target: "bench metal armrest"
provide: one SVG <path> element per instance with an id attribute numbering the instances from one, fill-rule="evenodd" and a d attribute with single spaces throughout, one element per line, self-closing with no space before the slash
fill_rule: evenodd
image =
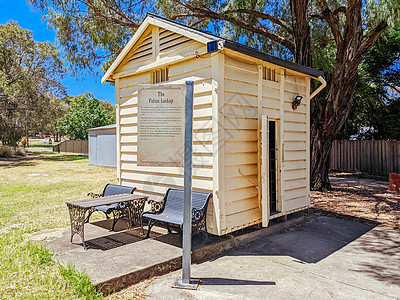
<path id="1" fill-rule="evenodd" d="M 192 223 L 197 223 L 201 221 L 205 216 L 206 212 L 204 208 L 199 209 L 193 208 L 192 209 Z"/>
<path id="2" fill-rule="evenodd" d="M 99 198 L 103 196 L 103 194 L 98 194 L 91 192 L 90 192 L 86 195 L 89 196 L 92 198 Z"/>
<path id="3" fill-rule="evenodd" d="M 165 204 L 164 200 L 159 201 L 153 200 L 148 200 L 148 204 L 152 205 L 151 206 L 150 210 L 143 212 L 143 214 L 145 213 L 158 214 L 162 212 L 164 208 L 164 204 Z"/>
<path id="4" fill-rule="evenodd" d="M 204 204 L 203 207 L 199 208 L 192 208 L 192 232 L 195 233 L 200 231 L 204 231 L 207 233 L 206 219 L 207 215 L 207 208 L 209 200 L 211 197 L 211 195 L 209 195 Z"/>
<path id="5" fill-rule="evenodd" d="M 159 201 L 153 200 L 148 200 L 148 204 L 152 205 L 151 206 L 150 210 L 146 211 L 143 211 L 140 216 L 140 220 L 142 232 L 143 236 L 144 234 L 143 221 L 143 215 L 147 213 L 154 214 L 158 214 L 162 212 L 164 208 L 165 202 L 164 200 Z"/>

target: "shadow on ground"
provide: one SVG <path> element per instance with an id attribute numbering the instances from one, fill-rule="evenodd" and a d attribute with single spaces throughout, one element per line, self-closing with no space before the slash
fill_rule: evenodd
<path id="1" fill-rule="evenodd" d="M 85 243 L 88 249 L 93 249 L 106 251 L 142 241 L 146 239 L 145 235 L 148 231 L 144 229 L 144 235 L 141 227 L 134 227 L 126 231 L 126 223 L 121 221 L 117 223 L 114 233 L 96 238 L 85 240 Z M 168 234 L 166 227 L 159 223 L 156 228 L 163 230 L 160 232 L 152 230 L 150 234 L 150 238 L 156 241 L 180 248 L 182 248 L 182 236 L 180 231 L 174 231 Z M 209 242 L 205 240 L 204 236 L 200 235 L 194 235 L 192 241 L 193 249 L 196 249 L 209 243 L 226 239 L 226 237 L 211 237 Z M 109 230 L 112 226 L 111 220 L 98 220 L 89 224 Z"/>
<path id="2" fill-rule="evenodd" d="M 47 161 L 60 162 L 79 161 L 87 159 L 87 156 L 80 155 L 62 154 L 54 153 L 50 152 L 46 153 L 40 152 L 31 152 L 25 156 L 16 156 L 9 158 L 0 158 L 0 167 L 5 168 L 9 168 L 29 166 L 35 166 L 39 163 L 36 161 Z"/>
<path id="3" fill-rule="evenodd" d="M 155 279 L 146 289 L 146 299 L 268 299 L 397 299 L 400 291 L 400 271 L 398 262 L 400 258 L 399 248 L 400 232 L 380 225 L 368 224 L 324 216 L 318 216 L 314 219 L 276 234 L 265 236 L 241 248 L 235 249 L 214 257 L 203 263 L 192 265 L 192 272 L 201 282 L 197 291 L 179 290 L 168 288 L 180 275 L 178 271 Z"/>
<path id="4" fill-rule="evenodd" d="M 361 273 L 365 273 L 372 277 L 376 280 L 389 283 L 393 285 L 400 286 L 400 257 L 399 253 L 400 247 L 400 242 L 399 235 L 393 230 L 388 229 L 384 227 L 379 227 L 369 233 L 369 239 L 360 239 L 356 247 L 358 250 L 363 252 L 370 256 L 379 256 L 379 261 L 367 261 L 362 263 L 355 268 L 349 270 Z M 392 261 L 398 256 L 397 264 Z"/>
<path id="5" fill-rule="evenodd" d="M 263 242 L 255 244 L 239 250 L 239 255 L 288 256 L 297 259 L 299 263 L 316 263 L 324 259 L 367 233 L 375 227 L 375 225 L 352 222 L 348 222 L 335 218 L 330 218 L 322 216 L 317 219 L 313 219 L 305 225 L 298 226 L 290 229 L 286 232 L 274 235 L 263 237 Z"/>
<path id="6" fill-rule="evenodd" d="M 376 226 L 379 224 L 370 220 L 338 214 L 328 213 L 332 217 L 322 216 L 312 220 L 305 224 L 290 229 L 286 232 L 265 237 L 259 242 L 251 244 L 246 247 L 227 254 L 236 256 L 240 255 L 251 256 L 287 256 L 293 258 L 295 263 L 304 264 L 316 264 L 340 251 L 351 244 L 351 248 L 346 248 L 345 252 L 350 256 L 356 254 L 361 257 L 358 263 L 349 265 L 349 271 L 360 273 L 364 273 L 375 280 L 381 281 L 393 285 L 400 286 L 400 265 L 393 262 L 400 261 L 400 245 L 399 232 L 384 226 Z M 360 223 L 361 220 L 366 223 Z"/>
<path id="7" fill-rule="evenodd" d="M 276 285 L 276 283 L 271 281 L 262 281 L 252 280 L 236 279 L 217 277 L 205 277 L 197 279 L 198 280 L 199 280 L 201 285 L 221 285 L 221 286 L 225 285 L 229 286 L 230 285 L 261 285 L 259 286 L 266 285 Z M 192 279 L 196 280 L 196 278 Z"/>
<path id="8" fill-rule="evenodd" d="M 0 167 L 5 168 L 12 168 L 16 167 L 31 166 L 36 166 L 37 164 L 37 162 L 25 160 L 19 161 L 0 161 Z"/>
<path id="9" fill-rule="evenodd" d="M 78 161 L 87 159 L 87 156 L 80 155 L 62 154 L 53 154 L 49 155 L 41 155 L 37 158 L 38 160 L 49 161 L 59 162 L 72 161 Z"/>

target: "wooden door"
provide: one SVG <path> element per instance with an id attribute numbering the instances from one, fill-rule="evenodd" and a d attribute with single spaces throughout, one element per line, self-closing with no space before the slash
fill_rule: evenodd
<path id="1" fill-rule="evenodd" d="M 267 227 L 269 222 L 270 214 L 269 191 L 269 125 L 269 121 L 267 115 L 262 115 L 261 140 L 261 180 L 262 184 L 261 188 L 262 190 L 261 196 L 262 216 L 262 226 Z"/>

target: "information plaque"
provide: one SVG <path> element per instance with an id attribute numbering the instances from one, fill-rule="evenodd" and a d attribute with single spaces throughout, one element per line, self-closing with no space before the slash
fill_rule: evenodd
<path id="1" fill-rule="evenodd" d="M 180 167 L 184 167 L 184 143 L 185 121 L 185 84 L 164 84 L 160 85 L 154 84 L 149 85 L 138 85 L 138 110 L 137 161 L 137 166 L 153 166 Z"/>

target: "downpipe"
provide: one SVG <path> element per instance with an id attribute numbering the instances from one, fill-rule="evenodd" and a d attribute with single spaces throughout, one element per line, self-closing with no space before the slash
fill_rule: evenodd
<path id="1" fill-rule="evenodd" d="M 322 76 L 320 76 L 316 79 L 317 78 L 313 78 L 321 82 L 321 86 L 319 86 L 312 94 L 311 93 L 310 100 L 316 96 L 324 87 L 326 87 L 327 84 L 325 80 Z"/>

